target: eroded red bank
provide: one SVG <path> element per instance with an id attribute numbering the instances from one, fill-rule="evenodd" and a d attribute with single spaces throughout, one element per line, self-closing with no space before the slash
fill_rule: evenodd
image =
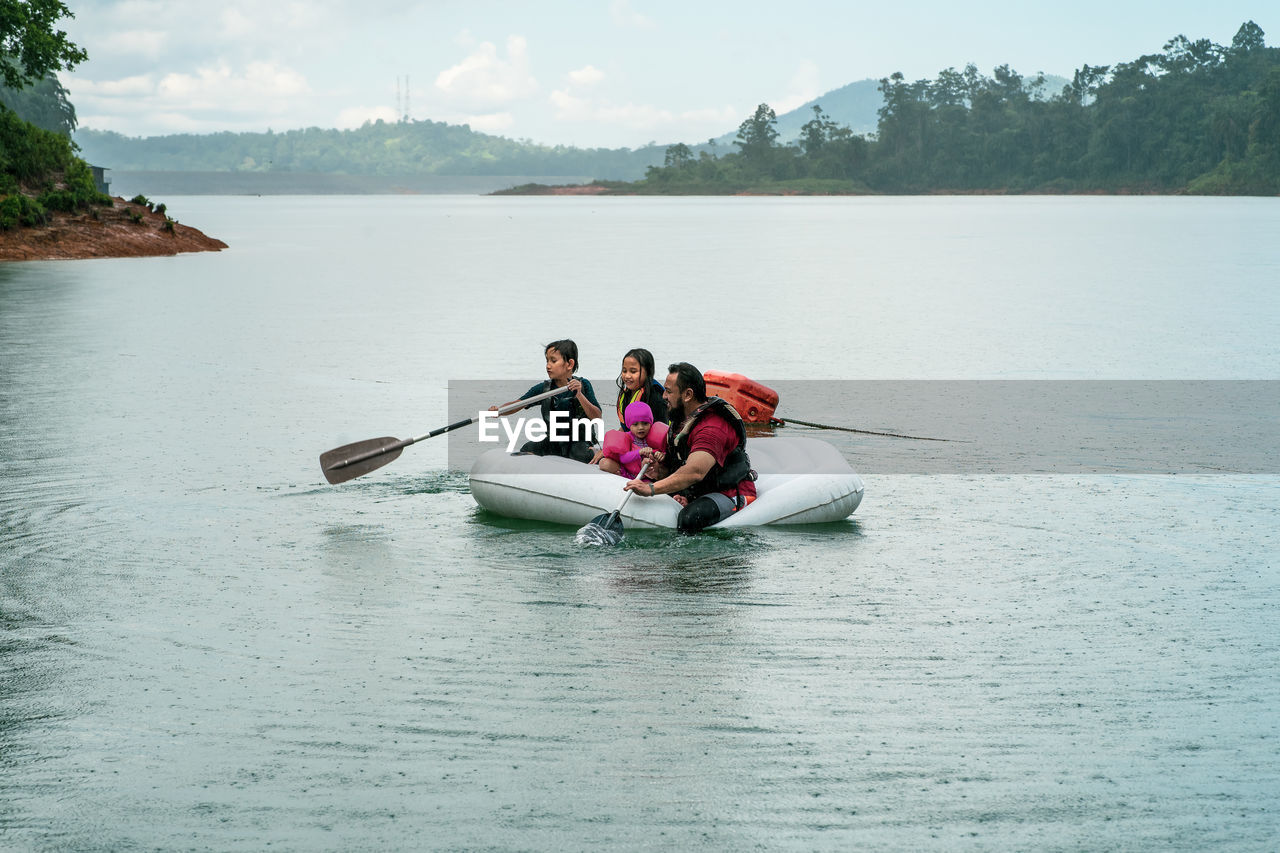
<path id="1" fill-rule="evenodd" d="M 143 205 L 134 204 L 117 197 L 113 208 L 98 206 L 72 214 L 55 212 L 49 225 L 33 227 L 22 227 L 0 232 L 0 261 L 49 260 L 165 256 L 188 252 L 217 251 L 228 247 L 224 242 L 208 236 L 197 229 L 169 220 L 165 214 L 153 212 Z"/>

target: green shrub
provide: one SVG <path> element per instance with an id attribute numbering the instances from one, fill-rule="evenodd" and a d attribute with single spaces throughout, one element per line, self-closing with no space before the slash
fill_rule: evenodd
<path id="1" fill-rule="evenodd" d="M 8 230 L 20 226 L 35 226 L 47 223 L 50 217 L 47 211 L 39 202 L 21 194 L 13 194 L 4 197 L 0 202 L 0 230 Z"/>
<path id="2" fill-rule="evenodd" d="M 70 140 L 60 134 L 44 130 L 22 120 L 12 110 L 0 109 L 0 169 L 19 181 L 28 181 L 43 178 L 51 173 L 67 171 L 75 160 Z"/>
<path id="3" fill-rule="evenodd" d="M 112 203 L 110 197 L 98 192 L 90 170 L 84 161 L 76 159 L 68 167 L 63 175 L 64 189 L 54 189 L 50 187 L 36 199 L 48 209 L 70 212 L 95 204 L 104 205 Z"/>
<path id="4" fill-rule="evenodd" d="M 144 206 L 151 210 L 152 204 L 143 194 L 139 194 L 130 199 L 130 203 Z"/>
<path id="5" fill-rule="evenodd" d="M 18 219 L 20 210 L 19 203 L 20 196 L 8 195 L 0 200 L 0 230 L 11 230 L 19 225 Z"/>
<path id="6" fill-rule="evenodd" d="M 51 190 L 43 193 L 37 197 L 37 201 L 47 209 L 68 212 L 76 210 L 80 205 L 74 193 L 68 190 Z"/>
<path id="7" fill-rule="evenodd" d="M 71 141 L 61 134 L 42 129 L 21 119 L 11 110 L 0 104 L 0 197 L 0 229 L 46 224 L 51 218 L 50 210 L 70 212 L 91 205 L 110 205 L 111 197 L 98 192 L 89 166 L 75 155 Z M 21 192 L 24 186 L 43 186 L 43 192 L 34 199 Z"/>

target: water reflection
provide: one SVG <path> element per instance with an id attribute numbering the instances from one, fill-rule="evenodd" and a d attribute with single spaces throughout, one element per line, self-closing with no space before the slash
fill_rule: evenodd
<path id="1" fill-rule="evenodd" d="M 755 561 L 751 554 L 721 554 L 694 559 L 683 557 L 674 562 L 658 565 L 638 563 L 616 567 L 613 579 L 615 589 L 648 592 L 656 590 L 664 590 L 683 595 L 698 595 L 740 593 L 750 588 Z"/>
<path id="2" fill-rule="evenodd" d="M 608 562 L 611 583 L 617 590 L 644 591 L 665 590 L 681 595 L 737 593 L 749 588 L 758 560 L 767 547 L 761 538 L 747 531 L 708 531 L 696 536 L 683 536 L 672 531 L 642 531 L 628 538 L 632 547 L 612 555 Z"/>

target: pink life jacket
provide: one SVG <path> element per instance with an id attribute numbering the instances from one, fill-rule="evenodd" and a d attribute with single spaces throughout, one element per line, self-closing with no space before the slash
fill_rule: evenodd
<path id="1" fill-rule="evenodd" d="M 615 460 L 621 465 L 622 475 L 630 479 L 635 478 L 643 464 L 640 455 L 640 449 L 645 445 L 665 454 L 667 449 L 668 424 L 660 423 L 653 423 L 643 445 L 637 445 L 630 431 L 610 430 L 605 433 L 603 441 L 603 457 Z"/>

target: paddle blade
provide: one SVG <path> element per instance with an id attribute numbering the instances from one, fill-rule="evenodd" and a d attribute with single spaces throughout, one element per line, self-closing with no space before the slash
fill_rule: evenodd
<path id="1" fill-rule="evenodd" d="M 619 511 L 596 516 L 575 534 L 575 543 L 580 545 L 599 546 L 610 546 L 617 545 L 624 538 L 624 530 Z"/>
<path id="2" fill-rule="evenodd" d="M 388 464 L 399 456 L 406 445 L 405 441 L 392 437 L 382 437 L 345 445 L 323 453 L 320 457 L 321 468 L 329 484 L 337 484 L 356 478 Z"/>

